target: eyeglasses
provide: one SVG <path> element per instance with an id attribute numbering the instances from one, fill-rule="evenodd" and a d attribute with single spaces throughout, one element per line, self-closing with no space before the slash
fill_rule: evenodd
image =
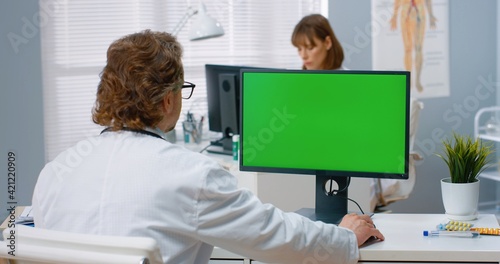
<path id="1" fill-rule="evenodd" d="M 182 96 L 183 99 L 188 99 L 192 96 L 194 89 L 196 85 L 190 82 L 185 81 L 181 88 Z"/>

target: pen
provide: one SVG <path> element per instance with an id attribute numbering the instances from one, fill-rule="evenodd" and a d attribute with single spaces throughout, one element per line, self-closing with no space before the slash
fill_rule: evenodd
<path id="1" fill-rule="evenodd" d="M 429 231 L 426 230 L 422 232 L 424 236 L 430 236 L 428 237 L 435 236 L 442 236 L 457 237 L 461 237 L 472 238 L 479 237 L 479 232 L 475 231 L 441 231 L 443 230 Z"/>

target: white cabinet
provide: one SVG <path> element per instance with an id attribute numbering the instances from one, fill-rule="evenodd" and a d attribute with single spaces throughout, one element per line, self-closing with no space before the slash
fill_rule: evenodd
<path id="1" fill-rule="evenodd" d="M 210 259 L 209 264 L 237 264 L 235 263 L 242 264 L 249 264 L 252 262 L 251 259 L 240 256 L 224 249 L 218 247 L 214 247 L 214 249 Z"/>
<path id="2" fill-rule="evenodd" d="M 481 108 L 475 115 L 474 124 L 474 137 L 479 138 L 484 141 L 489 141 L 491 142 L 500 143 L 500 106 Z M 480 203 L 480 213 L 494 213 L 500 221 L 500 170 L 498 160 L 491 160 L 494 164 L 481 173 L 479 177 L 482 178 L 492 180 L 497 182 L 496 193 L 496 199 L 492 201 L 488 201 Z M 500 158 L 498 144 L 495 146 L 497 158 Z"/>
<path id="3" fill-rule="evenodd" d="M 245 262 L 245 260 L 243 259 L 236 260 L 232 259 L 212 259 L 207 263 L 212 264 L 246 264 L 251 262 Z"/>

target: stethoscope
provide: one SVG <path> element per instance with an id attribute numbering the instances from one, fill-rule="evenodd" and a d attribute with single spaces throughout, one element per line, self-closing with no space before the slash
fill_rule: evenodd
<path id="1" fill-rule="evenodd" d="M 137 133 L 154 137 L 159 138 L 165 140 L 164 138 L 157 134 L 153 132 L 148 131 L 140 129 L 133 129 L 125 127 L 124 127 L 119 130 L 134 132 Z M 113 129 L 109 127 L 102 130 L 100 134 L 107 132 L 116 132 L 112 130 Z"/>

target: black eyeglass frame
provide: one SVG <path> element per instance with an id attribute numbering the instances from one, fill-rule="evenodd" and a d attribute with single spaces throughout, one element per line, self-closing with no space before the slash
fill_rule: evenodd
<path id="1" fill-rule="evenodd" d="M 193 83 L 185 81 L 181 88 L 181 89 L 190 88 L 191 88 L 189 95 L 190 96 L 184 97 L 184 96 L 181 98 L 186 99 L 192 98 L 191 97 L 192 95 L 195 87 L 197 86 Z"/>

